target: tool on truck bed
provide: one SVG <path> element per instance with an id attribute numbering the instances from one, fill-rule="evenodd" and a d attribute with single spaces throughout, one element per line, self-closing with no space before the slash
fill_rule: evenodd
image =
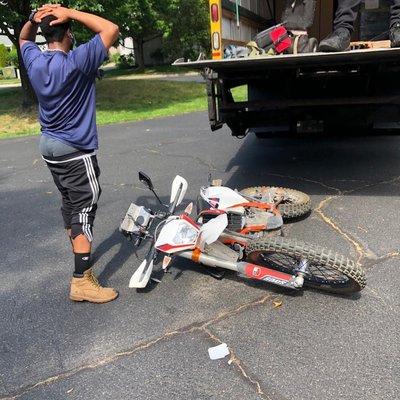
<path id="1" fill-rule="evenodd" d="M 233 58 L 252 57 L 260 55 L 295 54 L 316 52 L 318 44 L 317 40 L 308 36 L 307 29 L 313 24 L 316 5 L 316 0 L 287 0 L 281 23 L 271 27 L 257 34 L 252 42 L 250 42 L 245 46 L 239 46 L 231 45 L 226 48 L 224 54 L 224 58 Z M 254 51 L 255 46 L 258 51 Z"/>

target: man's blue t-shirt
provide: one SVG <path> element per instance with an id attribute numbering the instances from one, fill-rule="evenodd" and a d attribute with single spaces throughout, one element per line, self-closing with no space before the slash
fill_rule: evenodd
<path id="1" fill-rule="evenodd" d="M 92 150 L 98 148 L 98 142 L 96 122 L 95 80 L 98 69 L 107 57 L 107 51 L 99 35 L 96 35 L 92 40 L 67 53 L 60 51 L 41 51 L 35 43 L 29 41 L 22 46 L 22 57 L 31 82 L 39 101 L 39 118 L 42 134 L 59 140 L 80 150 Z"/>

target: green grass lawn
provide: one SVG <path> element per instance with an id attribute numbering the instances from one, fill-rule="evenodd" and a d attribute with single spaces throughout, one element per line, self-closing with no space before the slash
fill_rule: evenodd
<path id="1" fill-rule="evenodd" d="M 20 80 L 18 79 L 0 79 L 0 86 L 2 85 L 19 84 L 20 84 Z"/>
<path id="2" fill-rule="evenodd" d="M 120 123 L 176 115 L 191 112 L 207 110 L 207 99 L 204 85 L 190 82 L 172 82 L 148 79 L 140 80 L 121 80 L 110 77 L 103 80 L 97 84 L 97 121 L 99 125 Z M 36 111 L 29 114 L 23 114 L 20 107 L 21 101 L 21 88 L 0 89 L 0 139 L 25 135 L 39 134 Z M 235 91 L 235 99 L 239 100 L 245 97 L 245 88 L 241 87 Z"/>
<path id="3" fill-rule="evenodd" d="M 111 69 L 105 70 L 105 76 L 108 77 L 120 76 L 131 75 L 140 75 L 169 74 L 184 74 L 190 72 L 196 72 L 196 71 L 185 68 L 168 65 L 161 66 L 147 67 L 143 70 L 127 69 Z"/>

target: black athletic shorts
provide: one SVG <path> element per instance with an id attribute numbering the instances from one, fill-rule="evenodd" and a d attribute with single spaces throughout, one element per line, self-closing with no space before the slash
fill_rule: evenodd
<path id="1" fill-rule="evenodd" d="M 66 229 L 71 229 L 73 239 L 83 233 L 91 243 L 93 236 L 92 230 L 97 208 L 97 203 L 101 193 L 101 189 L 98 180 L 100 173 L 96 155 L 94 153 L 88 154 L 77 152 L 60 157 L 43 157 L 53 177 L 55 183 L 62 196 L 62 204 L 61 211 L 64 221 L 64 225 Z"/>

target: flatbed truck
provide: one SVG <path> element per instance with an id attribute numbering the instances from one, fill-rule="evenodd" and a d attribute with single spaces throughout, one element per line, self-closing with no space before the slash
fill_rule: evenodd
<path id="1" fill-rule="evenodd" d="M 253 58 L 223 59 L 201 59 L 194 61 L 177 60 L 173 65 L 202 70 L 206 81 L 208 101 L 208 111 L 211 130 L 216 131 L 226 124 L 230 129 L 233 136 L 242 137 L 253 130 L 259 138 L 267 136 L 272 132 L 278 132 L 286 130 L 295 131 L 311 129 L 327 129 L 344 130 L 350 128 L 358 129 L 377 128 L 400 128 L 400 49 L 391 47 L 386 44 L 385 48 L 362 49 L 333 53 L 321 53 L 289 54 L 269 56 L 264 55 Z M 247 93 L 247 99 L 235 100 L 234 89 L 245 85 Z"/>

